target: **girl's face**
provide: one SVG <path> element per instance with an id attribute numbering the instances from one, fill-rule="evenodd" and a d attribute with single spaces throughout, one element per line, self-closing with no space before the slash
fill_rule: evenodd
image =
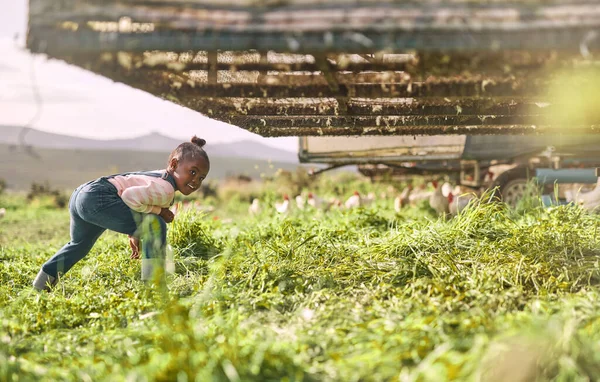
<path id="1" fill-rule="evenodd" d="M 177 159 L 173 159 L 170 164 L 170 168 L 178 189 L 183 195 L 188 195 L 199 189 L 203 181 L 206 177 L 210 169 L 208 162 L 204 157 L 177 161 Z"/>

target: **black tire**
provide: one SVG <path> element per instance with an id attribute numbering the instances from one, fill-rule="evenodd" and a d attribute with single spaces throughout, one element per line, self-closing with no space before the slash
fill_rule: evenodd
<path id="1" fill-rule="evenodd" d="M 519 200 L 524 196 L 527 189 L 528 182 L 535 177 L 535 170 L 531 169 L 526 166 L 519 166 L 500 174 L 493 182 L 492 187 L 494 190 L 493 196 L 498 199 L 506 203 L 512 207 L 515 207 Z"/>

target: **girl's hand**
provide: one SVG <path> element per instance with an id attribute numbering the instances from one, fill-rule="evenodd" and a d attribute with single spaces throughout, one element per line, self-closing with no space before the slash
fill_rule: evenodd
<path id="1" fill-rule="evenodd" d="M 161 208 L 161 211 L 159 215 L 160 216 L 163 218 L 166 223 L 170 223 L 173 221 L 174 217 L 174 216 L 173 212 L 166 208 Z"/>
<path id="2" fill-rule="evenodd" d="M 129 236 L 129 243 L 132 251 L 131 256 L 130 254 L 131 259 L 138 259 L 140 258 L 139 249 L 139 238 L 134 238 L 136 237 Z"/>

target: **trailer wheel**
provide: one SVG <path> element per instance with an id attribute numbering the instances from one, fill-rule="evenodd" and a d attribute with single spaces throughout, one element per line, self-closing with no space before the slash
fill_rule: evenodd
<path id="1" fill-rule="evenodd" d="M 506 203 L 511 207 L 515 207 L 520 200 L 524 197 L 527 191 L 527 186 L 529 181 L 533 176 L 534 172 L 527 167 L 523 166 L 518 166 L 499 175 L 492 185 L 495 189 L 494 196 Z"/>

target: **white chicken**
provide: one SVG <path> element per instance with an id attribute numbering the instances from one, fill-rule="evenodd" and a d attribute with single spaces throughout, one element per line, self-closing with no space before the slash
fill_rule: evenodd
<path id="1" fill-rule="evenodd" d="M 600 209 L 600 178 L 599 178 L 595 188 L 588 192 L 583 193 L 579 192 L 575 192 L 571 197 L 573 202 L 582 206 L 585 210 L 592 211 Z"/>
<path id="2" fill-rule="evenodd" d="M 6 209 L 4 208 L 0 208 L 0 218 L 3 218 L 6 214 Z"/>
<path id="3" fill-rule="evenodd" d="M 348 209 L 356 208 L 361 206 L 362 205 L 361 200 L 362 199 L 358 191 L 354 191 L 353 195 L 348 198 L 344 204 L 345 208 Z"/>
<path id="4" fill-rule="evenodd" d="M 377 198 L 375 193 L 373 192 L 369 192 L 366 198 L 361 198 L 361 205 L 366 206 L 367 206 L 375 202 L 376 198 Z"/>
<path id="5" fill-rule="evenodd" d="M 435 189 L 432 195 L 430 196 L 429 201 L 430 206 L 439 214 L 437 215 L 443 215 L 449 212 L 449 205 L 448 198 L 443 195 L 442 191 L 442 187 L 435 181 L 431 182 L 435 188 Z"/>
<path id="6" fill-rule="evenodd" d="M 330 201 L 325 204 L 325 206 L 324 210 L 327 211 L 334 209 L 341 209 L 343 206 L 343 204 L 341 200 L 337 198 L 332 198 Z"/>
<path id="7" fill-rule="evenodd" d="M 419 189 L 412 192 L 409 196 L 409 202 L 412 206 L 418 203 L 423 200 L 428 200 L 432 194 L 432 192 L 427 190 L 426 191 L 426 186 L 427 185 L 423 184 L 419 187 Z"/>
<path id="8" fill-rule="evenodd" d="M 462 211 L 470 204 L 472 200 L 476 198 L 476 196 L 474 193 L 470 193 L 455 195 L 451 192 L 448 196 L 448 200 L 449 204 L 448 208 L 450 215 L 456 215 Z"/>
<path id="9" fill-rule="evenodd" d="M 260 214 L 261 211 L 260 200 L 256 198 L 255 197 L 252 201 L 251 205 L 248 208 L 248 210 L 249 214 L 253 215 L 257 215 Z"/>
<path id="10" fill-rule="evenodd" d="M 283 214 L 287 214 L 290 210 L 290 201 L 288 195 L 286 195 L 288 194 L 284 195 L 284 199 L 282 203 L 278 202 L 275 203 L 275 207 L 277 212 Z"/>
<path id="11" fill-rule="evenodd" d="M 323 206 L 325 202 L 322 199 L 310 192 L 308 195 L 307 204 L 313 208 L 318 209 L 319 209 Z"/>
<path id="12" fill-rule="evenodd" d="M 401 193 L 401 194 L 396 197 L 394 201 L 394 208 L 396 212 L 400 212 L 401 209 L 409 204 L 410 200 L 409 198 L 412 191 L 412 185 L 409 184 Z"/>
<path id="13" fill-rule="evenodd" d="M 456 185 L 452 190 L 452 194 L 455 196 L 469 193 L 472 194 L 474 194 L 473 190 L 470 189 L 464 186 L 458 185 Z"/>
<path id="14" fill-rule="evenodd" d="M 301 195 L 297 195 L 295 198 L 296 204 L 299 210 L 304 210 L 306 203 L 306 199 Z"/>
<path id="15" fill-rule="evenodd" d="M 450 183 L 446 182 L 445 181 L 442 185 L 441 189 L 442 193 L 445 197 L 448 197 L 451 192 L 452 194 L 453 189 Z"/>
<path id="16" fill-rule="evenodd" d="M 196 211 L 203 212 L 207 212 L 209 213 L 214 212 L 215 208 L 213 206 L 207 205 L 203 205 L 198 201 L 194 201 L 193 204 L 188 204 L 188 208 L 191 208 Z"/>

